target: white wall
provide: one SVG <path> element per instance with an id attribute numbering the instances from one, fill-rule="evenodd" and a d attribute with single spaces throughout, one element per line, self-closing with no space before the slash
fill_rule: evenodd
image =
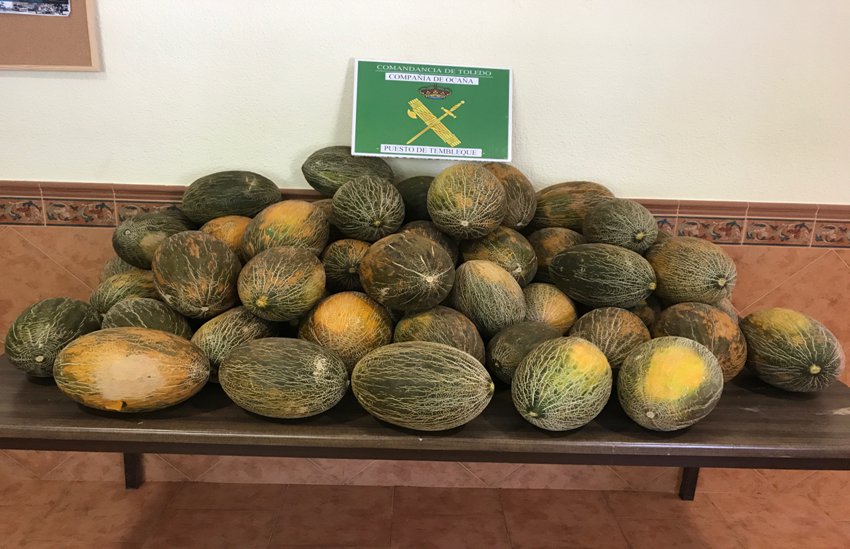
<path id="1" fill-rule="evenodd" d="M 305 156 L 318 147 L 349 142 L 353 57 L 515 68 L 514 162 L 540 186 L 568 179 L 596 179 L 623 196 L 710 199 L 850 203 L 850 0 L 625 0 L 593 1 L 435 0 L 413 2 L 393 0 L 102 0 L 98 2 L 105 71 L 99 74 L 0 72 L 0 179 L 185 184 L 212 170 L 243 168 L 265 173 L 284 187 L 306 187 L 299 168 Z M 444 162 L 399 160 L 392 163 L 402 175 L 437 172 Z"/>

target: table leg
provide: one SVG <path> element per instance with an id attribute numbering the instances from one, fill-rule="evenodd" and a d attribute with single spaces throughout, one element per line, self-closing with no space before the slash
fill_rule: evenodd
<path id="1" fill-rule="evenodd" d="M 124 453 L 123 458 L 125 482 L 125 488 L 130 489 L 138 489 L 144 482 L 143 454 L 133 453 Z"/>
<path id="2" fill-rule="evenodd" d="M 695 496 L 698 481 L 699 469 L 698 467 L 685 467 L 682 471 L 682 475 L 680 484 L 679 495 L 680 499 L 688 501 L 693 501 Z"/>

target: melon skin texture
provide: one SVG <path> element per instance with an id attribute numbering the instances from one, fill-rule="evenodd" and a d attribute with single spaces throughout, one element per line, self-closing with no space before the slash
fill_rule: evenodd
<path id="1" fill-rule="evenodd" d="M 446 251 L 437 243 L 429 239 L 409 233 L 401 233 L 385 237 L 371 246 L 360 263 L 360 281 L 366 293 L 381 304 L 392 309 L 407 312 L 419 311 L 429 309 L 442 302 L 448 295 L 455 281 L 455 273 L 454 264 Z"/>
<path id="2" fill-rule="evenodd" d="M 518 168 L 506 163 L 491 162 L 483 164 L 483 167 L 489 170 L 503 185 L 506 197 L 506 212 L 502 224 L 516 230 L 522 229 L 530 223 L 535 213 L 537 202 L 536 192 L 530 180 Z"/>
<path id="3" fill-rule="evenodd" d="M 160 330 L 188 339 L 192 337 L 192 329 L 187 319 L 159 300 L 148 298 L 129 298 L 116 304 L 103 316 L 102 328 L 136 327 Z"/>
<path id="4" fill-rule="evenodd" d="M 288 321 L 297 319 L 306 313 L 325 295 L 325 275 L 323 266 L 316 256 L 307 250 L 299 248 L 279 247 L 269 249 L 257 255 L 244 266 L 238 278 L 238 293 L 243 305 L 253 314 L 267 320 L 276 321 Z"/>
<path id="5" fill-rule="evenodd" d="M 648 429 L 658 431 L 674 431 L 693 425 L 708 415 L 714 408 L 721 397 L 723 386 L 723 373 L 714 355 L 704 346 L 690 339 L 672 336 L 654 339 L 637 347 L 625 360 L 618 374 L 618 398 L 623 409 L 636 423 Z"/>
<path id="6" fill-rule="evenodd" d="M 737 273 L 734 261 L 721 247 L 713 243 L 693 237 L 672 237 L 654 245 L 645 256 L 656 272 L 657 280 L 656 296 L 669 303 L 696 302 L 716 304 L 722 300 L 730 297 L 736 282 Z"/>
<path id="7" fill-rule="evenodd" d="M 327 244 L 329 237 L 330 225 L 323 211 L 312 203 L 298 200 L 284 200 L 262 210 L 248 225 L 243 236 L 240 252 L 243 259 L 248 260 L 261 252 L 274 247 L 293 247 L 307 249 L 318 256 Z"/>
<path id="8" fill-rule="evenodd" d="M 114 256 L 107 261 L 102 268 L 99 277 L 99 283 L 114 275 L 132 271 L 139 271 L 144 270 L 133 266 L 117 256 Z"/>
<path id="9" fill-rule="evenodd" d="M 367 176 L 384 181 L 391 184 L 394 179 L 393 171 L 383 159 L 375 157 L 352 156 L 350 146 L 332 146 L 317 150 L 307 158 L 301 168 L 306 181 L 315 189 L 325 196 L 333 197 L 338 189 L 346 183 L 359 177 Z"/>
<path id="10" fill-rule="evenodd" d="M 487 344 L 486 363 L 487 369 L 496 377 L 507 384 L 511 384 L 517 367 L 526 356 L 538 345 L 545 341 L 558 338 L 562 335 L 559 331 L 541 322 L 524 321 L 505 328 L 496 334 Z"/>
<path id="11" fill-rule="evenodd" d="M 373 242 L 395 232 L 402 225 L 405 215 L 404 202 L 399 192 L 391 183 L 370 177 L 361 177 L 348 182 L 338 189 L 333 198 L 333 218 L 336 227 L 347 237 Z"/>
<path id="12" fill-rule="evenodd" d="M 583 181 L 558 183 L 537 191 L 537 204 L 534 216 L 530 225 L 534 229 L 549 227 L 562 227 L 581 232 L 583 220 L 589 209 L 614 197 L 613 193 L 601 184 Z"/>
<path id="13" fill-rule="evenodd" d="M 392 341 L 393 325 L 387 309 L 362 292 L 342 292 L 330 296 L 319 302 L 309 313 L 299 328 L 298 337 L 317 344 L 335 353 L 343 362 L 350 373 L 357 361 L 371 351 Z"/>
<path id="14" fill-rule="evenodd" d="M 420 431 L 438 431 L 450 429 L 466 424 L 479 415 L 491 400 L 495 386 L 483 365 L 470 355 L 453 347 L 431 342 L 412 341 L 391 344 L 372 351 L 358 362 L 353 371 L 351 382 L 353 392 L 361 406 L 374 417 L 391 424 Z"/>
<path id="15" fill-rule="evenodd" d="M 737 325 L 739 322 L 739 316 L 737 311 L 732 302 L 730 298 L 724 298 L 714 305 L 716 307 L 728 315 Z"/>
<path id="16" fill-rule="evenodd" d="M 656 241 L 658 230 L 657 223 L 654 216 L 643 206 L 635 201 L 624 199 L 615 199 L 598 204 L 590 209 L 583 220 L 582 233 L 589 242 L 598 242 L 621 246 L 637 253 L 643 254 Z"/>
<path id="17" fill-rule="evenodd" d="M 281 191 L 275 183 L 262 175 L 247 171 L 221 171 L 204 176 L 194 181 L 186 190 L 183 196 L 181 211 L 194 222 L 200 225 L 219 217 L 234 215 L 252 217 L 268 206 L 281 200 Z"/>
<path id="18" fill-rule="evenodd" d="M 271 337 L 275 335 L 275 329 L 271 322 L 255 316 L 244 307 L 240 306 L 229 310 L 209 320 L 199 327 L 190 341 L 199 348 L 209 360 L 210 366 L 210 381 L 218 384 L 218 371 L 221 364 L 235 348 L 244 343 L 251 340 Z"/>
<path id="19" fill-rule="evenodd" d="M 533 248 L 526 238 L 516 231 L 510 228 L 502 226 L 480 239 L 462 242 L 461 253 L 464 261 L 477 260 L 485 260 L 492 261 L 508 271 L 517 281 L 523 287 L 529 283 L 534 277 L 538 268 L 536 255 Z"/>
<path id="20" fill-rule="evenodd" d="M 748 352 L 746 365 L 763 381 L 775 387 L 791 392 L 813 392 L 827 388 L 836 380 L 843 370 L 845 363 L 845 353 L 838 339 L 820 322 L 800 312 L 783 308 L 771 308 L 757 311 L 741 319 L 740 328 L 746 339 Z"/>
<path id="21" fill-rule="evenodd" d="M 192 229 L 191 225 L 177 217 L 163 213 L 138 214 L 125 221 L 118 226 L 113 233 L 112 241 L 113 249 L 120 258 L 137 268 L 144 269 L 151 269 L 151 262 L 158 247 L 165 239 L 174 234 Z"/>
<path id="22" fill-rule="evenodd" d="M 333 292 L 363 289 L 360 280 L 360 263 L 370 247 L 369 242 L 353 239 L 341 239 L 328 245 L 322 253 L 321 258 L 326 277 L 326 287 Z"/>
<path id="23" fill-rule="evenodd" d="M 535 252 L 538 265 L 534 280 L 539 282 L 552 283 L 552 278 L 549 271 L 553 258 L 558 254 L 576 245 L 587 243 L 585 238 L 579 233 L 570 229 L 555 227 L 538 229 L 528 236 L 528 240 Z"/>
<path id="24" fill-rule="evenodd" d="M 464 263 L 457 269 L 456 280 L 450 296 L 451 306 L 464 314 L 474 322 L 484 337 L 491 337 L 504 328 L 522 321 L 526 314 L 525 298 L 522 289 L 510 273 L 491 261 L 473 260 Z"/>
<path id="25" fill-rule="evenodd" d="M 542 322 L 557 330 L 561 336 L 577 321 L 577 313 L 573 302 L 560 290 L 555 285 L 535 282 L 526 286 L 523 290 L 526 306 L 525 320 Z"/>
<path id="26" fill-rule="evenodd" d="M 59 352 L 54 368 L 54 375 L 58 387 L 64 394 L 82 405 L 99 410 L 123 412 L 144 412 L 158 410 L 183 402 L 198 392 L 207 382 L 209 375 L 209 363 L 200 350 L 184 338 L 163 331 L 141 328 L 123 327 L 95 331 L 76 340 Z"/>
<path id="27" fill-rule="evenodd" d="M 428 310 L 406 315 L 397 322 L 393 336 L 393 342 L 397 343 L 409 341 L 426 341 L 448 345 L 470 354 L 483 364 L 485 360 L 485 348 L 484 343 L 474 323 L 460 312 L 445 306 L 438 306 Z"/>
<path id="28" fill-rule="evenodd" d="M 144 298 L 160 299 L 155 283 L 153 272 L 145 270 L 135 270 L 114 275 L 99 284 L 90 297 L 90 302 L 96 311 L 102 315 L 107 313 L 113 306 L 123 300 L 135 297 Z"/>
<path id="29" fill-rule="evenodd" d="M 456 264 L 460 254 L 458 242 L 439 230 L 432 222 L 424 220 L 408 222 L 400 228 L 398 232 L 413 234 L 427 238 L 435 242 L 445 249 L 451 258 L 453 265 Z"/>
<path id="30" fill-rule="evenodd" d="M 172 236 L 165 240 L 156 251 L 152 265 L 156 288 L 163 301 L 176 311 L 189 318 L 202 319 L 211 318 L 237 305 L 238 301 L 236 286 L 241 267 L 241 263 L 235 253 L 223 242 L 208 234 L 198 231 L 187 231 Z"/>
<path id="31" fill-rule="evenodd" d="M 555 256 L 550 267 L 550 273 L 556 286 L 574 300 L 591 307 L 631 307 L 646 299 L 656 287 L 656 276 L 650 264 L 640 255 L 624 248 L 607 244 L 596 243 L 575 246 Z"/>
<path id="32" fill-rule="evenodd" d="M 715 355 L 723 372 L 724 382 L 731 380 L 744 368 L 747 356 L 747 346 L 744 336 L 736 322 L 726 313 L 715 307 L 701 303 L 681 303 L 672 306 L 661 312 L 652 329 L 653 337 L 678 336 L 692 339 L 704 345 Z"/>
<path id="33" fill-rule="evenodd" d="M 583 316 L 571 327 L 570 336 L 582 338 L 589 341 L 598 347 L 605 355 L 612 368 L 619 368 L 628 355 L 638 346 L 650 340 L 651 336 L 646 326 L 638 316 L 624 309 L 610 307 L 592 310 Z"/>
<path id="34" fill-rule="evenodd" d="M 213 219 L 204 224 L 199 230 L 217 238 L 225 243 L 234 253 L 239 254 L 242 240 L 245 232 L 252 219 L 244 216 L 231 215 Z"/>
<path id="35" fill-rule="evenodd" d="M 627 308 L 628 311 L 638 316 L 649 329 L 651 329 L 662 309 L 658 299 L 651 295 L 646 299 L 634 306 Z"/>
<path id="36" fill-rule="evenodd" d="M 344 237 L 340 231 L 335 227 L 333 216 L 333 202 L 332 198 L 326 198 L 315 201 L 311 203 L 324 214 L 329 224 L 329 235 L 328 242 L 333 242 Z"/>
<path id="37" fill-rule="evenodd" d="M 403 198 L 405 209 L 405 220 L 409 222 L 419 220 L 429 220 L 430 216 L 427 209 L 427 194 L 434 177 L 429 176 L 414 176 L 401 181 L 395 186 Z"/>
<path id="38" fill-rule="evenodd" d="M 51 298 L 34 303 L 26 308 L 11 324 L 5 338 L 5 352 L 11 363 L 29 376 L 47 378 L 52 377 L 54 362 L 61 349 L 74 340 L 86 334 L 100 329 L 100 321 L 98 312 L 85 302 L 68 298 Z"/>
<path id="39" fill-rule="evenodd" d="M 541 342 L 521 361 L 514 374 L 511 390 L 514 405 L 525 420 L 540 428 L 551 431 L 565 431 L 578 428 L 592 421 L 604 408 L 611 394 L 613 377 L 611 369 L 603 353 L 588 341 L 573 337 L 562 337 Z"/>
<path id="40" fill-rule="evenodd" d="M 435 177 L 428 191 L 427 206 L 430 216 L 437 228 L 452 237 L 460 240 L 480 238 L 495 230 L 503 221 L 506 211 L 506 197 L 503 185 L 488 169 L 473 163 L 452 165 L 441 172 Z"/>

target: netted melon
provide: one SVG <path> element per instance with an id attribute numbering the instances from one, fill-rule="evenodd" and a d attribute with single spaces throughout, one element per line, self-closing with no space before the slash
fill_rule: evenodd
<path id="1" fill-rule="evenodd" d="M 518 168 L 506 163 L 489 162 L 482 165 L 497 177 L 504 187 L 506 198 L 506 213 L 502 225 L 518 230 L 523 228 L 529 224 L 533 217 L 536 209 L 537 199 L 536 193 L 530 180 Z"/>
<path id="2" fill-rule="evenodd" d="M 133 266 L 117 256 L 114 256 L 106 261 L 106 262 L 102 268 L 99 277 L 99 282 L 102 282 L 113 275 L 136 270 L 144 270 Z"/>
<path id="3" fill-rule="evenodd" d="M 583 221 L 582 232 L 588 242 L 600 242 L 624 247 L 638 253 L 642 254 L 654 244 L 658 231 L 656 219 L 644 206 L 634 201 L 625 199 L 613 199 L 601 203 L 589 209 Z"/>
<path id="4" fill-rule="evenodd" d="M 153 272 L 146 270 L 134 270 L 113 275 L 100 283 L 90 296 L 90 303 L 95 310 L 102 315 L 118 302 L 133 297 L 161 299 L 155 285 Z"/>
<path id="5" fill-rule="evenodd" d="M 352 156 L 350 146 L 333 146 L 320 149 L 311 154 L 305 161 L 301 168 L 306 181 L 315 189 L 326 196 L 333 197 L 336 191 L 345 183 L 362 176 L 369 176 L 392 184 L 394 178 L 392 170 L 388 164 L 381 158 L 364 156 Z"/>
<path id="6" fill-rule="evenodd" d="M 531 283 L 523 289 L 526 306 L 525 320 L 541 322 L 546 324 L 557 330 L 560 334 L 564 334 L 575 322 L 577 318 L 577 312 L 572 301 L 554 285 L 542 283 Z"/>
<path id="7" fill-rule="evenodd" d="M 204 224 L 199 230 L 217 238 L 225 243 L 235 253 L 239 254 L 242 241 L 245 231 L 252 220 L 249 217 L 232 215 L 213 219 Z"/>
<path id="8" fill-rule="evenodd" d="M 267 320 L 278 321 L 288 321 L 298 319 L 325 295 L 325 279 L 324 268 L 316 256 L 306 249 L 287 247 L 275 247 L 260 253 L 246 264 L 239 275 L 238 282 L 238 294 L 244 306 L 253 314 Z"/>
<path id="9" fill-rule="evenodd" d="M 475 323 L 484 337 L 491 337 L 504 328 L 521 321 L 525 318 L 526 310 L 525 299 L 522 289 L 510 273 L 491 261 L 473 260 L 463 263 L 457 270 L 455 284 L 450 297 L 452 307 L 463 313 Z"/>
<path id="10" fill-rule="evenodd" d="M 534 216 L 530 225 L 536 229 L 548 227 L 562 227 L 580 231 L 582 227 L 583 220 L 589 209 L 614 197 L 613 193 L 601 184 L 583 181 L 565 182 L 549 186 L 537 192 L 537 204 Z"/>
<path id="11" fill-rule="evenodd" d="M 485 350 L 484 343 L 474 323 L 460 312 L 445 306 L 438 306 L 428 310 L 406 315 L 398 321 L 394 331 L 393 342 L 418 341 L 426 341 L 445 344 L 454 347 L 471 355 L 483 364 L 485 360 Z"/>
<path id="12" fill-rule="evenodd" d="M 732 302 L 729 298 L 722 299 L 714 305 L 716 307 L 731 317 L 736 324 L 739 322 L 739 317 L 738 312 Z"/>
<path id="13" fill-rule="evenodd" d="M 611 367 L 619 368 L 628 355 L 638 346 L 650 340 L 651 336 L 646 326 L 639 317 L 622 308 L 607 307 L 593 310 L 580 317 L 570 330 L 570 336 L 583 338 L 593 343 L 604 353 Z"/>
<path id="14" fill-rule="evenodd" d="M 510 273 L 522 287 L 528 284 L 534 277 L 538 268 L 536 255 L 533 248 L 526 238 L 516 231 L 507 227 L 501 226 L 492 232 L 479 239 L 464 241 L 461 246 L 461 254 L 464 261 L 477 260 L 486 260 L 494 262 Z"/>
<path id="15" fill-rule="evenodd" d="M 361 289 L 360 276 L 360 263 L 370 247 L 369 242 L 353 239 L 341 239 L 329 244 L 322 253 L 321 258 L 325 271 L 327 288 L 332 292 Z"/>
<path id="16" fill-rule="evenodd" d="M 558 338 L 562 333 L 548 325 L 540 322 L 530 321 L 524 321 L 505 328 L 498 332 L 488 343 L 486 349 L 486 366 L 495 377 L 510 385 L 516 370 L 522 360 L 538 345 L 545 341 Z"/>
<path id="17" fill-rule="evenodd" d="M 131 327 L 138 327 L 165 331 L 187 339 L 192 336 L 192 329 L 187 319 L 159 300 L 148 298 L 129 298 L 117 303 L 103 316 L 102 328 Z"/>
<path id="18" fill-rule="evenodd" d="M 585 238 L 579 233 L 570 229 L 558 227 L 551 227 L 537 230 L 528 235 L 528 240 L 535 252 L 538 266 L 534 279 L 534 281 L 552 283 L 552 278 L 549 271 L 552 260 L 556 255 L 576 245 L 586 243 Z"/>
<path id="19" fill-rule="evenodd" d="M 405 206 L 405 220 L 409 222 L 419 220 L 429 220 L 430 218 L 427 208 L 427 194 L 434 177 L 428 176 L 415 176 L 403 180 L 396 185 L 396 187 L 401 195 Z"/>
<path id="20" fill-rule="evenodd" d="M 112 239 L 112 245 L 117 255 L 129 264 L 142 269 L 150 269 L 152 260 L 157 248 L 165 239 L 174 234 L 192 229 L 192 225 L 177 217 L 163 213 L 138 214 L 123 222 L 115 229 Z"/>
<path id="21" fill-rule="evenodd" d="M 247 171 L 232 170 L 209 174 L 194 181 L 185 191 L 180 209 L 189 219 L 200 225 L 219 217 L 234 215 L 252 217 L 265 208 L 281 199 L 281 191 L 273 181 L 259 174 Z"/>
<path id="22" fill-rule="evenodd" d="M 373 242 L 396 231 L 403 223 L 405 214 L 404 203 L 397 189 L 391 183 L 368 176 L 352 180 L 340 187 L 333 198 L 333 217 L 335 226 L 347 237 Z"/>
<path id="23" fill-rule="evenodd" d="M 480 238 L 493 231 L 502 223 L 506 212 L 506 198 L 503 184 L 488 170 L 476 163 L 451 165 L 437 175 L 429 188 L 427 200 L 428 211 L 433 222 L 442 231 L 452 237 L 460 240 Z"/>
<path id="24" fill-rule="evenodd" d="M 646 299 L 631 307 L 627 308 L 628 311 L 638 316 L 648 328 L 651 328 L 662 309 L 660 302 L 653 295 L 649 295 Z"/>
<path id="25" fill-rule="evenodd" d="M 268 207 L 259 213 L 246 228 L 241 245 L 241 254 L 244 260 L 248 260 L 264 250 L 275 247 L 291 247 L 307 249 L 318 256 L 327 244 L 329 236 L 329 223 L 323 211 L 312 203 L 298 200 L 285 200 Z"/>
<path id="26" fill-rule="evenodd" d="M 209 320 L 199 327 L 190 341 L 199 348 L 209 360 L 210 366 L 210 381 L 218 384 L 218 371 L 221 364 L 236 347 L 250 340 L 271 337 L 275 335 L 275 327 L 271 322 L 260 318 L 252 314 L 244 307 L 240 306 L 229 310 Z"/>
<path id="27" fill-rule="evenodd" d="M 451 258 L 453 263 L 456 264 L 460 254 L 458 242 L 439 230 L 431 221 L 423 220 L 408 222 L 399 229 L 398 233 L 409 233 L 428 238 L 432 240 L 444 248 Z"/>
<path id="28" fill-rule="evenodd" d="M 673 237 L 654 245 L 645 256 L 655 271 L 657 278 L 657 286 L 656 295 L 668 303 L 690 302 L 699 302 L 714 304 L 730 296 L 736 282 L 737 273 L 734 261 L 720 246 L 702 239 L 691 237 Z"/>

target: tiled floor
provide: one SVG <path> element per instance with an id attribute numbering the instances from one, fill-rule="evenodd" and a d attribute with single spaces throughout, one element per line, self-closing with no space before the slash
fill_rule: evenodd
<path id="1" fill-rule="evenodd" d="M 692 502 L 682 502 L 673 494 L 643 492 L 428 488 L 186 483 L 149 483 L 132 492 L 115 483 L 95 482 L 5 481 L 0 487 L 0 547 L 55 548 L 230 548 L 279 547 L 518 548 L 616 547 L 651 548 L 845 548 L 850 547 L 850 523 L 832 519 L 846 515 L 832 512 L 850 504 L 850 495 L 825 497 L 788 494 L 702 493 Z"/>

